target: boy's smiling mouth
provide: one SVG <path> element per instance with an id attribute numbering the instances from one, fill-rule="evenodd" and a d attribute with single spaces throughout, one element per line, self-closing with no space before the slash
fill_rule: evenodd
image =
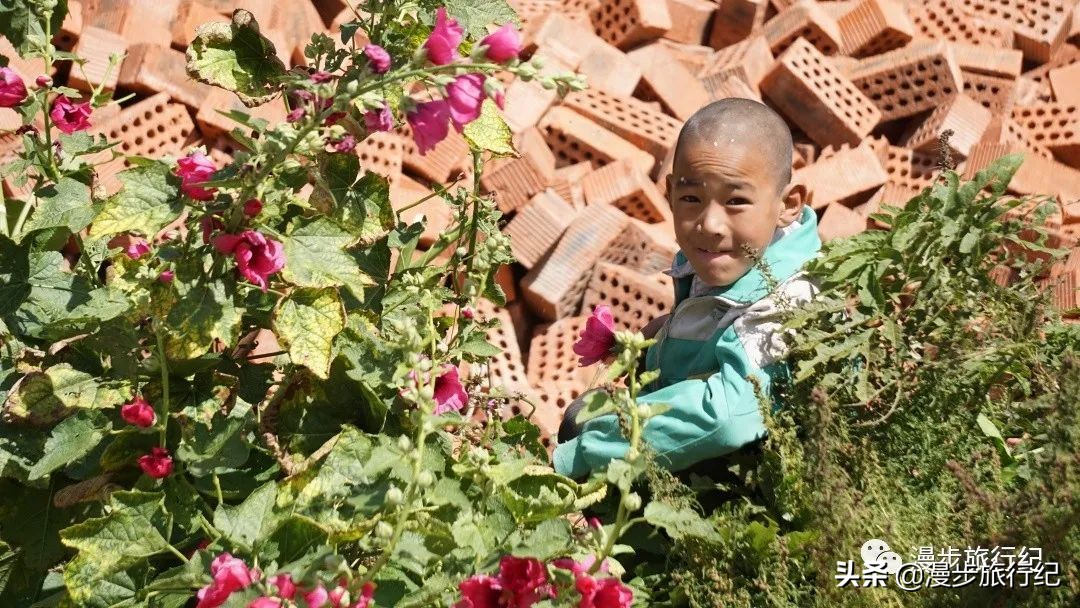
<path id="1" fill-rule="evenodd" d="M 730 255 L 732 250 L 730 249 L 707 249 L 699 247 L 697 249 L 698 255 L 705 259 L 710 261 L 726 255 Z"/>

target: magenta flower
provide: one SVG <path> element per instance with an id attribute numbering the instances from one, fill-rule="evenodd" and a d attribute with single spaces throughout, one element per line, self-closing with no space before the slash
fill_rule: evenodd
<path id="1" fill-rule="evenodd" d="M 165 448 L 159 447 L 153 447 L 150 454 L 139 457 L 138 463 L 143 472 L 150 477 L 157 479 L 164 478 L 171 474 L 173 467 L 173 461 L 169 453 Z"/>
<path id="2" fill-rule="evenodd" d="M 365 126 L 368 132 L 391 131 L 394 125 L 393 115 L 388 105 L 384 104 L 380 110 L 367 111 L 364 116 Z"/>
<path id="3" fill-rule="evenodd" d="M 27 96 L 27 90 L 23 81 L 19 75 L 13 70 L 7 67 L 2 67 L 0 70 L 0 107 L 10 108 L 19 105 Z"/>
<path id="4" fill-rule="evenodd" d="M 434 391 L 434 398 L 437 404 L 434 413 L 441 414 L 451 411 L 460 411 L 468 401 L 468 395 L 460 381 L 458 367 L 446 364 L 443 368 L 443 373 L 435 380 Z"/>
<path id="5" fill-rule="evenodd" d="M 250 199 L 244 203 L 243 212 L 246 217 L 254 217 L 260 214 L 263 207 L 262 202 L 258 199 Z"/>
<path id="6" fill-rule="evenodd" d="M 497 578 L 485 575 L 475 575 L 458 584 L 463 599 L 455 604 L 453 608 L 498 608 L 503 605 L 500 601 L 503 589 Z"/>
<path id="7" fill-rule="evenodd" d="M 309 592 L 304 595 L 304 601 L 308 604 L 308 608 L 321 608 L 327 604 L 329 600 L 329 594 L 323 585 L 319 584 L 317 588 Z"/>
<path id="8" fill-rule="evenodd" d="M 353 151 L 356 146 L 355 138 L 351 135 L 346 135 L 334 144 L 335 151 L 339 153 L 348 153 Z"/>
<path id="9" fill-rule="evenodd" d="M 361 589 L 361 596 L 351 608 L 369 608 L 371 605 L 374 597 L 375 585 L 373 582 L 369 581 L 364 583 Z"/>
<path id="10" fill-rule="evenodd" d="M 522 49 L 522 41 L 519 33 L 512 24 L 506 24 L 481 40 L 480 45 L 487 47 L 485 55 L 489 60 L 498 63 L 502 63 L 517 58 Z"/>
<path id="11" fill-rule="evenodd" d="M 84 130 L 91 126 L 89 119 L 92 112 L 89 101 L 76 104 L 63 95 L 61 95 L 55 99 L 49 115 L 59 130 L 66 134 Z"/>
<path id="12" fill-rule="evenodd" d="M 143 428 L 147 428 L 153 425 L 156 420 L 156 415 L 154 410 L 150 404 L 141 396 L 137 396 L 132 401 L 125 404 L 121 407 L 121 416 L 124 421 L 130 424 Z"/>
<path id="13" fill-rule="evenodd" d="M 174 271 L 170 270 L 165 270 L 160 273 L 158 277 L 159 281 L 166 284 L 171 283 L 174 279 L 175 275 Z"/>
<path id="14" fill-rule="evenodd" d="M 383 47 L 373 44 L 367 44 L 362 51 L 367 57 L 373 72 L 377 74 L 384 74 L 390 69 L 392 61 L 390 55 Z"/>
<path id="15" fill-rule="evenodd" d="M 291 600 L 294 598 L 297 588 L 295 584 L 292 580 L 290 574 L 279 574 L 268 579 L 268 582 L 277 588 L 277 595 L 282 598 Z"/>
<path id="16" fill-rule="evenodd" d="M 269 277 L 283 268 L 285 264 L 285 256 L 282 244 L 253 230 L 247 230 L 238 235 L 223 234 L 213 238 L 213 245 L 220 252 L 233 255 L 241 275 L 250 282 L 260 287 L 263 292 L 267 291 Z"/>
<path id="17" fill-rule="evenodd" d="M 450 108 L 448 103 L 443 100 L 420 103 L 415 111 L 407 114 L 407 120 L 412 128 L 414 140 L 418 147 L 419 154 L 424 155 L 432 149 L 448 135 L 449 131 Z"/>
<path id="18" fill-rule="evenodd" d="M 470 307 L 463 307 L 461 310 L 461 316 L 466 319 L 470 320 L 474 319 L 475 315 L 475 311 Z"/>
<path id="19" fill-rule="evenodd" d="M 143 238 L 139 237 L 132 237 L 125 248 L 125 252 L 128 257 L 133 260 L 137 259 L 148 253 L 150 249 L 148 242 Z"/>
<path id="20" fill-rule="evenodd" d="M 573 352 L 579 356 L 579 366 L 587 366 L 606 358 L 615 343 L 614 322 L 612 314 L 609 307 L 605 305 L 596 306 L 593 312 L 586 322 L 585 328 L 581 334 L 579 339 L 573 346 Z"/>
<path id="21" fill-rule="evenodd" d="M 535 558 L 522 558 L 506 555 L 500 561 L 500 567 L 499 580 L 504 589 L 510 592 L 514 599 L 509 605 L 514 608 L 527 608 L 543 598 L 551 595 L 551 590 L 548 584 L 547 571 L 543 563 Z"/>
<path id="22" fill-rule="evenodd" d="M 300 121 L 304 117 L 306 113 L 304 107 L 297 107 L 290 111 L 286 116 L 286 121 L 292 123 Z"/>
<path id="23" fill-rule="evenodd" d="M 630 608 L 633 600 L 633 592 L 616 578 L 605 578 L 603 579 L 591 579 L 591 583 L 582 585 L 575 584 L 582 596 L 578 605 L 582 608 Z M 577 582 L 583 582 L 587 577 L 580 577 Z"/>
<path id="24" fill-rule="evenodd" d="M 176 174 L 182 179 L 181 189 L 184 194 L 193 199 L 203 201 L 211 200 L 216 192 L 215 188 L 205 189 L 199 186 L 211 179 L 216 169 L 212 160 L 201 152 L 193 151 L 185 157 L 178 160 Z"/>
<path id="25" fill-rule="evenodd" d="M 326 71 L 322 70 L 314 71 L 310 76 L 310 80 L 315 83 L 324 83 L 329 81 L 333 78 L 332 74 Z"/>
<path id="26" fill-rule="evenodd" d="M 457 49 L 464 37 L 464 30 L 455 19 L 448 17 L 445 7 L 440 7 L 437 11 L 434 27 L 428 39 L 423 46 L 426 50 L 428 59 L 435 65 L 444 65 L 454 62 L 458 57 Z"/>
<path id="27" fill-rule="evenodd" d="M 218 230 L 224 229 L 224 225 L 217 213 L 212 215 L 207 215 L 200 219 L 200 227 L 202 234 L 202 240 L 204 244 L 209 244 L 211 239 L 212 234 Z"/>
<path id="28" fill-rule="evenodd" d="M 259 578 L 260 574 L 257 570 L 251 569 L 241 560 L 226 552 L 215 558 L 211 564 L 210 569 L 213 580 L 211 584 L 200 589 L 197 594 L 199 602 L 195 608 L 216 608 L 225 603 L 233 592 L 246 588 Z"/>
<path id="29" fill-rule="evenodd" d="M 40 88 L 46 88 L 52 85 L 52 80 L 50 76 L 46 75 L 39 75 L 35 80 L 35 84 Z"/>
<path id="30" fill-rule="evenodd" d="M 254 600 L 248 604 L 247 608 L 280 608 L 282 605 L 282 600 L 278 598 L 273 598 L 264 596 Z"/>
<path id="31" fill-rule="evenodd" d="M 455 128 L 459 132 L 463 131 L 464 126 L 479 117 L 483 101 L 486 96 L 484 89 L 484 76 L 480 74 L 467 74 L 458 77 L 447 86 L 447 98 L 449 105 L 450 118 Z"/>

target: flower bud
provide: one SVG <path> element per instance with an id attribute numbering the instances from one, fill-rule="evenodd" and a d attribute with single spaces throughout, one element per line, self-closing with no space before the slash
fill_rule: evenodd
<path id="1" fill-rule="evenodd" d="M 403 452 L 408 452 L 412 447 L 411 439 L 407 436 L 403 435 L 398 438 L 397 442 L 399 449 Z"/>
<path id="2" fill-rule="evenodd" d="M 385 501 L 387 505 L 394 506 L 400 505 L 404 499 L 404 494 L 399 488 L 391 486 L 385 496 Z"/>
<path id="3" fill-rule="evenodd" d="M 35 84 L 40 88 L 45 88 L 51 86 L 52 80 L 50 76 L 46 75 L 39 75 L 35 80 Z"/>
<path id="4" fill-rule="evenodd" d="M 460 258 L 462 258 L 466 256 L 468 252 L 468 250 L 464 247 L 459 247 L 455 249 L 455 255 Z"/>
<path id="5" fill-rule="evenodd" d="M 393 534 L 393 527 L 388 523 L 384 521 L 379 521 L 375 527 L 375 535 L 382 540 L 387 540 L 391 538 Z"/>
<path id="6" fill-rule="evenodd" d="M 623 507 L 630 512 L 637 511 L 641 506 L 641 497 L 636 493 L 631 493 L 624 496 L 622 500 Z"/>
<path id="7" fill-rule="evenodd" d="M 651 409 L 648 405 L 642 404 L 637 405 L 637 413 L 638 417 L 643 419 L 648 418 L 651 414 Z"/>
<path id="8" fill-rule="evenodd" d="M 546 90 L 554 90 L 556 87 L 556 83 L 550 78 L 544 78 L 541 82 L 541 86 Z"/>
<path id="9" fill-rule="evenodd" d="M 422 470 L 417 479 L 418 485 L 423 488 L 429 487 L 435 483 L 434 475 L 428 470 Z"/>

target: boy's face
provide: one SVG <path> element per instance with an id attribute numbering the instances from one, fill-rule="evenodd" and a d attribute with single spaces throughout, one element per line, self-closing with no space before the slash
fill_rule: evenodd
<path id="1" fill-rule="evenodd" d="M 729 286 L 753 267 L 753 259 L 745 252 L 746 247 L 763 254 L 777 227 L 786 226 L 800 216 L 806 188 L 794 184 L 778 190 L 778 176 L 770 169 L 771 165 L 758 148 L 720 141 L 714 146 L 710 137 L 685 140 L 675 156 L 672 172 L 668 177 L 668 192 L 672 207 L 676 240 L 698 276 L 711 286 Z"/>

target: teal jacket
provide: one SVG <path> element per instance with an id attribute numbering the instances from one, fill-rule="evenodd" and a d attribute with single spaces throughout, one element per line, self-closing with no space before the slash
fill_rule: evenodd
<path id="1" fill-rule="evenodd" d="M 817 287 L 800 269 L 821 250 L 815 212 L 806 206 L 799 221 L 777 231 L 763 256 L 779 286 L 770 294 L 764 274 L 755 266 L 731 285 L 709 288 L 701 295 L 690 294 L 694 275 L 674 272 L 675 308 L 646 354 L 646 369 L 661 371 L 652 391 L 639 396 L 638 403 L 666 403 L 671 409 L 648 420 L 642 434 L 664 466 L 677 471 L 704 460 L 728 454 L 763 437 L 767 431 L 749 376 L 755 376 L 768 395 L 772 379 L 788 372 L 786 363 L 780 360 L 784 353 L 778 295 L 797 307 L 817 294 Z M 624 457 L 628 447 L 615 415 L 605 415 L 585 422 L 578 437 L 557 446 L 552 457 L 557 473 L 576 478 L 606 466 L 611 459 Z M 678 252 L 672 270 L 688 267 L 685 256 Z"/>

